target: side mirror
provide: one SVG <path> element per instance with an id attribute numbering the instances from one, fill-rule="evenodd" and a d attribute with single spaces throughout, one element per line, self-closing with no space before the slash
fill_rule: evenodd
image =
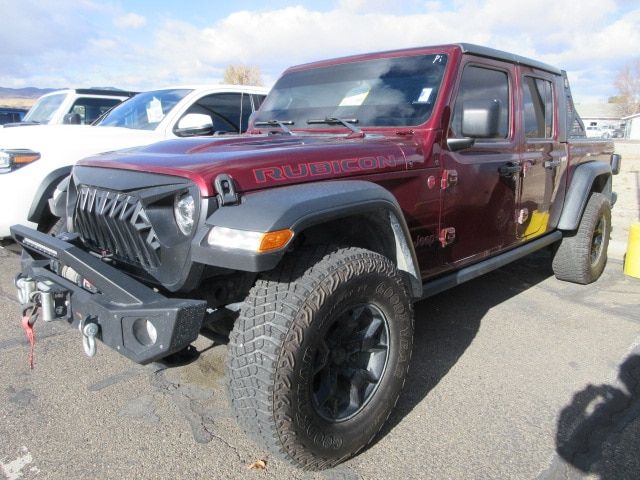
<path id="1" fill-rule="evenodd" d="M 174 128 L 174 132 L 177 136 L 184 137 L 207 135 L 212 135 L 214 131 L 213 128 L 213 123 L 211 117 L 208 115 L 196 113 L 189 113 L 181 118 L 176 128 Z"/>
<path id="2" fill-rule="evenodd" d="M 462 123 L 462 134 L 464 137 L 479 138 L 495 138 L 499 136 L 499 131 L 501 107 L 501 102 L 498 100 L 473 100 L 463 102 Z"/>
<path id="3" fill-rule="evenodd" d="M 76 113 L 68 113 L 64 115 L 63 120 L 63 124 L 70 124 L 77 125 L 81 124 L 81 118 L 80 114 Z"/>

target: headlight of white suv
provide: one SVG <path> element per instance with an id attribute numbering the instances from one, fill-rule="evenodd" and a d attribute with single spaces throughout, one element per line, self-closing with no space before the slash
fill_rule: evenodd
<path id="1" fill-rule="evenodd" d="M 40 154 L 31 150 L 23 149 L 0 149 L 0 173 L 7 173 L 38 160 L 40 158 Z"/>
<path id="2" fill-rule="evenodd" d="M 193 230 L 195 219 L 195 201 L 192 195 L 188 193 L 182 195 L 177 197 L 174 203 L 174 214 L 176 222 L 179 228 L 184 235 L 190 235 Z"/>

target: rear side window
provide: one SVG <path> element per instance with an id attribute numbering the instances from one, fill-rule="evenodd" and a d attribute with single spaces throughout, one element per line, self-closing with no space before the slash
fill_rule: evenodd
<path id="1" fill-rule="evenodd" d="M 523 80 L 523 99 L 524 129 L 526 138 L 552 138 L 553 134 L 553 100 L 552 83 L 546 80 L 527 76 Z"/>
<path id="2" fill-rule="evenodd" d="M 78 114 L 80 117 L 80 124 L 92 124 L 96 119 L 116 105 L 117 105 L 123 101 L 117 98 L 78 98 L 72 106 L 70 113 Z"/>
<path id="3" fill-rule="evenodd" d="M 465 102 L 482 101 L 488 100 L 498 102 L 500 109 L 499 125 L 498 132 L 494 138 L 507 138 L 509 131 L 509 114 L 510 110 L 508 77 L 507 72 L 471 65 L 466 67 L 463 73 L 457 100 L 454 109 L 454 114 L 451 126 L 452 131 L 450 135 L 458 138 L 462 137 L 462 127 L 463 107 Z"/>

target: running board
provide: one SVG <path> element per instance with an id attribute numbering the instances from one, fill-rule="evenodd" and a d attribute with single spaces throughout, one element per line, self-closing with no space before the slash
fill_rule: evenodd
<path id="1" fill-rule="evenodd" d="M 491 271 L 495 270 L 560 240 L 563 234 L 559 231 L 555 232 L 511 250 L 459 270 L 423 284 L 423 293 L 422 297 L 416 300 L 421 300 L 430 297 L 480 276 Z"/>

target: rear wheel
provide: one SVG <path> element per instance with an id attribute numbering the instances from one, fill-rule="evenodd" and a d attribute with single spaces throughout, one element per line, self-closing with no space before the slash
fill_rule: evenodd
<path id="1" fill-rule="evenodd" d="M 365 249 L 316 247 L 301 250 L 285 259 L 280 267 L 257 281 L 241 309 L 241 314 L 230 336 L 228 364 L 231 403 L 239 424 L 263 446 L 299 467 L 316 470 L 333 466 L 356 453 L 371 442 L 390 414 L 400 394 L 409 364 L 413 331 L 412 305 L 403 281 L 394 265 L 385 257 Z"/>
<path id="2" fill-rule="evenodd" d="M 607 251 L 611 229 L 611 209 L 609 199 L 602 193 L 593 193 L 590 197 L 576 232 L 571 235 L 563 237 L 553 259 L 553 268 L 555 276 L 559 279 L 582 284 L 592 283 L 598 279 L 606 266 L 607 258 Z"/>

